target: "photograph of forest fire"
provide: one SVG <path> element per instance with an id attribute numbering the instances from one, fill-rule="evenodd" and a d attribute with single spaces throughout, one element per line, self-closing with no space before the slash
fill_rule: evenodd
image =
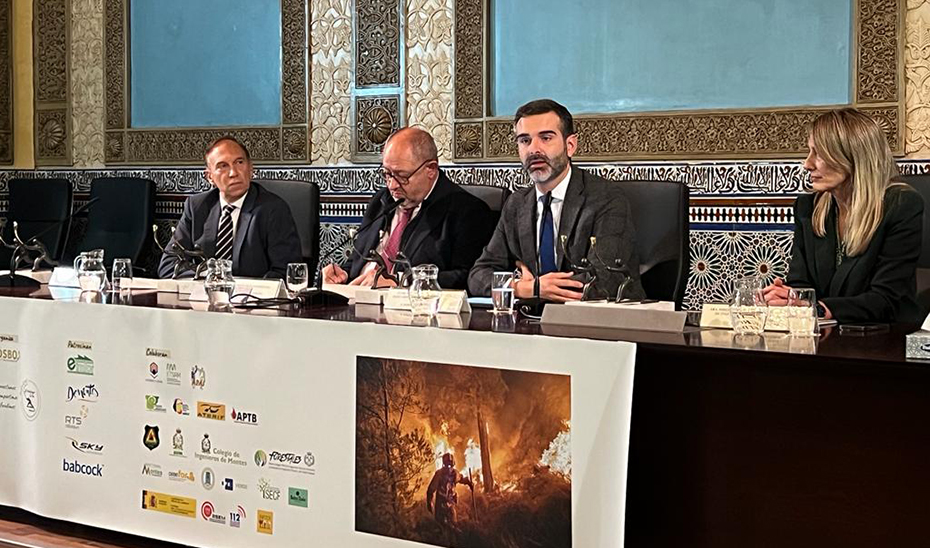
<path id="1" fill-rule="evenodd" d="M 571 503 L 571 378 L 563 375 L 359 356 L 357 362 L 355 473 L 355 522 L 357 531 L 439 546 L 463 548 L 572 547 Z"/>

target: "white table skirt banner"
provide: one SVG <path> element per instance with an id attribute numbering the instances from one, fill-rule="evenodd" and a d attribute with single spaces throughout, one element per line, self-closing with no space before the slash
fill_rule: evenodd
<path id="1" fill-rule="evenodd" d="M 195 546 L 401 546 L 426 545 L 487 546 L 616 547 L 622 545 L 635 345 L 628 343 L 249 315 L 9 298 L 0 298 L 0 505 L 18 507 L 40 515 Z"/>

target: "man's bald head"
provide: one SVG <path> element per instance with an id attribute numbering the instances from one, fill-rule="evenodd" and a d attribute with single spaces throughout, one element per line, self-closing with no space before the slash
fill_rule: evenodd
<path id="1" fill-rule="evenodd" d="M 438 151 L 434 140 L 429 133 L 419 128 L 413 127 L 405 127 L 397 131 L 390 136 L 386 142 L 384 148 L 386 155 L 389 148 L 405 150 L 410 156 L 410 158 L 418 163 L 433 160 L 438 160 Z"/>

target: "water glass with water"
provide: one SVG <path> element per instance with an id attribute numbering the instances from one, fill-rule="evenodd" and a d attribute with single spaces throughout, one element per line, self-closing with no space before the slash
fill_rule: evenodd
<path id="1" fill-rule="evenodd" d="M 514 285 L 520 278 L 520 271 L 497 271 L 492 274 L 491 294 L 493 307 L 492 312 L 496 314 L 512 314 L 514 307 Z"/>
<path id="2" fill-rule="evenodd" d="M 764 281 L 757 277 L 748 277 L 736 281 L 730 308 L 730 318 L 733 329 L 738 335 L 755 334 L 761 334 L 764 330 L 768 312 L 768 307 L 763 294 Z"/>
<path id="3" fill-rule="evenodd" d="M 301 262 L 299 263 L 289 263 L 286 270 L 285 285 L 290 295 L 293 296 L 308 287 L 308 268 L 306 263 Z"/>
<path id="4" fill-rule="evenodd" d="M 808 288 L 792 288 L 788 290 L 787 308 L 787 312 L 789 332 L 792 336 L 812 336 L 820 334 L 817 319 L 817 303 L 815 290 Z"/>
<path id="5" fill-rule="evenodd" d="M 128 258 L 115 258 L 112 267 L 112 276 L 111 287 L 114 292 L 118 292 L 122 290 L 131 290 L 133 274 L 131 260 Z"/>

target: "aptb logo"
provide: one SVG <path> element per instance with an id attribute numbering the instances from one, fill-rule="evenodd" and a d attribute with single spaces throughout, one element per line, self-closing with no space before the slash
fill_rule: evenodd
<path id="1" fill-rule="evenodd" d="M 76 460 L 72 462 L 68 462 L 67 459 L 63 459 L 63 471 L 83 475 L 99 477 L 103 476 L 102 470 L 104 465 L 100 464 L 91 465 L 87 464 L 83 464 Z"/>

